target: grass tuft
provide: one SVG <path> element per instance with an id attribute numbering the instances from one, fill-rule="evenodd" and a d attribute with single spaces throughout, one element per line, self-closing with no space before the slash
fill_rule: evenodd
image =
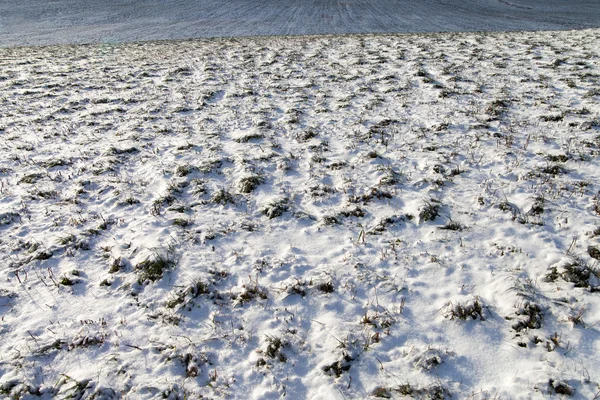
<path id="1" fill-rule="evenodd" d="M 541 328 L 542 324 L 543 317 L 544 311 L 539 305 L 534 303 L 526 302 L 516 313 L 517 315 L 522 317 L 520 321 L 512 325 L 512 329 L 518 332 L 525 330 L 532 329 L 537 329 Z"/>
<path id="2" fill-rule="evenodd" d="M 317 285 L 317 289 L 324 293 L 333 293 L 335 290 L 334 286 L 332 281 L 326 281 L 328 282 L 324 282 Z"/>
<path id="3" fill-rule="evenodd" d="M 588 255 L 592 258 L 598 260 L 600 260 L 600 248 L 599 250 L 598 246 L 594 246 L 590 245 L 587 249 Z"/>
<path id="4" fill-rule="evenodd" d="M 175 256 L 173 249 L 166 249 L 155 253 L 141 262 L 137 264 L 135 268 L 138 272 L 138 282 L 142 284 L 148 281 L 154 282 L 162 278 L 163 274 L 176 266 L 178 261 Z"/>
<path id="5" fill-rule="evenodd" d="M 423 222 L 433 221 L 440 215 L 441 207 L 438 200 L 433 200 L 429 201 L 425 201 L 423 206 L 419 213 L 419 220 Z"/>
<path id="6" fill-rule="evenodd" d="M 557 394 L 562 395 L 573 396 L 575 392 L 575 389 L 564 381 L 550 379 L 548 383 L 550 388 L 550 391 Z"/>
<path id="7" fill-rule="evenodd" d="M 235 204 L 235 200 L 232 194 L 223 188 L 221 188 L 215 192 L 211 198 L 211 201 L 216 204 L 224 205 L 231 204 Z"/>
<path id="8" fill-rule="evenodd" d="M 280 198 L 269 201 L 261 210 L 261 213 L 265 215 L 270 219 L 272 219 L 280 216 L 289 209 L 289 199 L 284 197 L 285 198 Z"/>
<path id="9" fill-rule="evenodd" d="M 239 192 L 245 194 L 253 192 L 258 186 L 264 182 L 264 178 L 259 175 L 252 175 L 241 178 L 238 182 L 238 188 Z"/>
<path id="10" fill-rule="evenodd" d="M 484 312 L 483 310 L 484 308 L 479 298 L 475 298 L 474 300 L 470 301 L 465 304 L 458 303 L 454 304 L 451 302 L 448 303 L 443 313 L 445 317 L 452 320 L 456 319 L 463 320 L 467 320 L 469 319 L 485 321 Z"/>

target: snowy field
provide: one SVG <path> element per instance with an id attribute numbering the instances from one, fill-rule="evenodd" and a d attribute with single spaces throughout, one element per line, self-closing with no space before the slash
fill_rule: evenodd
<path id="1" fill-rule="evenodd" d="M 598 398 L 600 394 L 600 244 L 600 30 L 529 33 L 277 37 L 0 49 L 0 398 L 64 398 L 87 399 L 136 398 L 360 399 L 370 397 L 443 399 Z"/>
<path id="2" fill-rule="evenodd" d="M 127 41 L 232 36 L 326 34 L 403 32 L 553 30 L 600 28 L 600 2 L 596 0 L 336 0 L 76 0 L 0 0 L 0 47 L 68 43 L 129 42 Z"/>

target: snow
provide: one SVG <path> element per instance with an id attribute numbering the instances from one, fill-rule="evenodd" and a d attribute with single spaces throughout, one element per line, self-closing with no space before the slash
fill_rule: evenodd
<path id="1" fill-rule="evenodd" d="M 134 1 L 48 0 L 30 0 L 26 1 L 0 0 L 0 46 L 40 45 L 78 43 L 109 43 L 148 40 L 236 36 L 415 32 L 554 30 L 600 28 L 600 2 L 593 0 L 462 0 L 458 1 L 436 0 L 363 0 L 359 1 L 287 0 L 140 0 Z"/>
<path id="2" fill-rule="evenodd" d="M 264 37 L 72 46 L 0 48 L 0 255 L 0 394 L 13 397 L 138 398 L 363 398 L 378 396 L 429 398 L 593 398 L 599 392 L 599 312 L 600 180 L 599 29 L 556 32 Z"/>

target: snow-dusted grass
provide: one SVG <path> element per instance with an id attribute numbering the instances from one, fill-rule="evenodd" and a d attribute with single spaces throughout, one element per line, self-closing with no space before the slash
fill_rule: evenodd
<path id="1" fill-rule="evenodd" d="M 593 398 L 599 394 L 600 248 L 600 30 L 571 32 L 272 38 L 257 38 L 63 47 L 0 49 L 0 274 L 0 394 L 7 397 L 144 398 L 363 398 L 367 397 L 466 398 Z"/>

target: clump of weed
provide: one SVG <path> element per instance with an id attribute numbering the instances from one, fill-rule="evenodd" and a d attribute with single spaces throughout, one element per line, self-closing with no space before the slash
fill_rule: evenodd
<path id="1" fill-rule="evenodd" d="M 437 165 L 434 165 L 432 169 L 433 169 L 434 172 L 440 174 L 444 174 L 446 170 L 443 165 L 439 164 L 435 164 Z"/>
<path id="2" fill-rule="evenodd" d="M 372 390 L 370 395 L 377 398 L 390 398 L 392 397 L 390 389 L 383 387 L 376 387 L 376 388 Z"/>
<path id="3" fill-rule="evenodd" d="M 340 223 L 340 222 L 339 218 L 335 215 L 324 215 L 322 219 L 324 225 L 335 225 Z"/>
<path id="4" fill-rule="evenodd" d="M 311 163 L 318 164 L 323 162 L 326 161 L 326 158 L 319 154 L 313 154 L 310 159 Z"/>
<path id="5" fill-rule="evenodd" d="M 386 173 L 381 177 L 379 181 L 379 185 L 384 186 L 391 186 L 401 182 L 403 176 L 402 173 L 393 170 L 393 169 L 390 168 L 384 172 Z"/>
<path id="6" fill-rule="evenodd" d="M 443 363 L 443 355 L 438 349 L 429 348 L 419 355 L 413 359 L 413 363 L 414 367 L 427 371 L 429 371 L 437 367 Z"/>
<path id="7" fill-rule="evenodd" d="M 549 154 L 545 157 L 551 162 L 559 162 L 564 163 L 568 161 L 569 159 L 570 158 L 566 155 L 562 154 L 554 155 Z"/>
<path id="8" fill-rule="evenodd" d="M 200 162 L 197 168 L 200 172 L 207 174 L 211 172 L 216 172 L 221 168 L 223 164 L 223 160 L 219 158 L 214 158 L 212 159 L 205 160 L 201 162 Z"/>
<path id="9" fill-rule="evenodd" d="M 167 210 L 167 211 L 180 213 L 184 213 L 186 209 L 186 207 L 182 204 L 174 204 L 174 205 L 169 207 Z"/>
<path id="10" fill-rule="evenodd" d="M 235 200 L 232 194 L 225 189 L 221 188 L 215 192 L 211 198 L 211 201 L 216 204 L 226 205 L 229 204 L 235 204 Z"/>
<path id="11" fill-rule="evenodd" d="M 127 198 L 118 204 L 121 206 L 132 205 L 139 204 L 140 202 L 139 200 L 131 196 Z"/>
<path id="12" fill-rule="evenodd" d="M 263 139 L 264 137 L 263 133 L 257 132 L 253 132 L 233 139 L 238 143 L 246 143 L 252 140 L 256 140 Z"/>
<path id="13" fill-rule="evenodd" d="M 303 297 L 306 296 L 307 292 L 307 288 L 309 284 L 306 280 L 297 278 L 295 278 L 293 283 L 286 284 L 284 288 L 284 291 L 291 295 L 291 294 L 295 294 L 299 295 Z"/>
<path id="14" fill-rule="evenodd" d="M 530 209 L 527 214 L 535 215 L 539 215 L 543 214 L 544 210 L 544 208 L 545 200 L 543 196 L 536 196 Z"/>
<path id="15" fill-rule="evenodd" d="M 506 212 L 510 212 L 512 215 L 512 219 L 513 221 L 517 219 L 522 220 L 520 219 L 524 219 L 520 216 L 522 215 L 521 211 L 518 206 L 514 204 L 507 201 L 503 201 L 498 204 L 498 207 L 501 211 Z"/>
<path id="16" fill-rule="evenodd" d="M 265 300 L 268 298 L 268 291 L 260 286 L 259 286 L 257 282 L 251 280 L 249 284 L 244 284 L 242 292 L 236 295 L 234 295 L 235 301 L 242 305 L 249 302 L 258 297 L 259 298 Z"/>
<path id="17" fill-rule="evenodd" d="M 380 157 L 380 156 L 376 151 L 372 150 L 370 150 L 363 154 L 364 158 L 371 159 L 375 159 Z"/>
<path id="18" fill-rule="evenodd" d="M 57 239 L 57 243 L 64 246 L 68 246 L 78 250 L 89 250 L 90 247 L 88 242 L 82 239 L 78 239 L 74 234 L 68 234 Z"/>
<path id="19" fill-rule="evenodd" d="M 419 220 L 423 222 L 434 221 L 440 214 L 441 206 L 438 200 L 433 199 L 429 201 L 425 201 L 419 213 Z"/>
<path id="20" fill-rule="evenodd" d="M 176 326 L 178 326 L 181 321 L 181 316 L 176 314 L 172 312 L 159 311 L 157 312 L 152 314 L 148 314 L 148 318 L 152 320 L 159 320 L 164 323 Z"/>
<path id="21" fill-rule="evenodd" d="M 56 339 L 50 343 L 40 346 L 36 352 L 37 354 L 44 355 L 49 353 L 55 351 L 61 350 L 67 346 L 67 340 L 65 339 Z"/>
<path id="22" fill-rule="evenodd" d="M 360 207 L 351 207 L 353 208 L 348 208 L 343 210 L 338 213 L 338 216 L 347 217 L 345 218 L 352 217 L 361 218 L 365 216 L 365 214 L 364 210 Z"/>
<path id="23" fill-rule="evenodd" d="M 331 376 L 334 375 L 338 378 L 345 372 L 349 371 L 352 365 L 351 363 L 354 359 L 348 354 L 344 352 L 341 359 L 330 364 L 328 364 L 322 367 L 322 371 L 327 375 Z"/>
<path id="24" fill-rule="evenodd" d="M 162 211 L 162 206 L 165 205 L 169 206 L 173 204 L 177 199 L 174 195 L 169 193 L 162 196 L 161 196 L 153 201 L 150 211 L 151 215 L 161 215 Z"/>
<path id="25" fill-rule="evenodd" d="M 188 150 L 195 147 L 195 145 L 190 143 L 186 143 L 185 145 L 181 145 L 176 148 L 177 150 L 182 151 Z"/>
<path id="26" fill-rule="evenodd" d="M 308 186 L 307 192 L 313 197 L 322 197 L 331 194 L 336 193 L 336 189 L 333 187 L 328 185 L 322 184 L 316 184 L 318 185 L 313 185 L 309 187 Z"/>
<path id="27" fill-rule="evenodd" d="M 50 199 L 58 197 L 58 192 L 53 190 L 44 190 L 39 189 L 32 191 L 31 194 L 34 198 L 37 198 Z"/>
<path id="28" fill-rule="evenodd" d="M 101 332 L 94 335 L 85 335 L 81 336 L 79 335 L 71 341 L 68 345 L 69 350 L 81 347 L 98 346 L 102 345 L 106 339 L 106 334 Z"/>
<path id="29" fill-rule="evenodd" d="M 67 286 L 71 286 L 76 285 L 74 284 L 78 282 L 76 280 L 71 278 L 67 276 L 64 276 L 60 278 L 59 283 L 60 285 Z"/>
<path id="30" fill-rule="evenodd" d="M 573 323 L 575 325 L 583 325 L 584 323 L 583 316 L 586 310 L 586 308 L 585 307 L 581 307 L 577 312 L 573 314 L 568 317 L 568 321 Z"/>
<path id="31" fill-rule="evenodd" d="M 208 272 L 216 281 L 220 281 L 226 279 L 229 275 L 227 271 L 225 270 L 223 270 L 209 269 Z"/>
<path id="32" fill-rule="evenodd" d="M 328 169 L 335 170 L 341 170 L 348 166 L 347 162 L 343 161 L 335 161 L 337 162 L 333 162 L 326 166 Z"/>
<path id="33" fill-rule="evenodd" d="M 321 154 L 329 149 L 329 142 L 326 140 L 322 140 L 320 141 L 316 141 L 315 143 L 307 145 L 307 149 L 311 151 L 316 153 Z"/>
<path id="34" fill-rule="evenodd" d="M 190 165 L 186 164 L 184 165 L 180 165 L 176 168 L 175 173 L 176 176 L 180 177 L 184 177 L 188 175 L 196 168 Z"/>
<path id="35" fill-rule="evenodd" d="M 361 203 L 366 204 L 374 198 L 381 199 L 389 199 L 393 198 L 393 195 L 387 191 L 381 189 L 376 187 L 374 187 L 369 189 L 366 193 L 359 195 L 353 195 L 348 198 L 348 202 L 353 203 Z"/>
<path id="36" fill-rule="evenodd" d="M 375 328 L 382 329 L 386 329 L 390 327 L 394 324 L 395 320 L 386 312 L 379 313 L 379 312 L 374 313 L 370 314 L 367 312 L 361 317 L 361 324 L 370 325 Z M 375 343 L 379 341 L 379 335 L 377 332 L 373 339 Z"/>
<path id="37" fill-rule="evenodd" d="M 485 321 L 484 311 L 484 307 L 479 298 L 476 298 L 463 304 L 459 303 L 455 303 L 449 302 L 444 309 L 443 312 L 444 317 L 452 320 L 457 319 L 461 320 L 465 320 L 469 319 Z"/>
<path id="38" fill-rule="evenodd" d="M 404 384 L 401 384 L 394 390 L 404 396 L 411 396 L 417 392 L 418 390 L 408 383 Z"/>
<path id="39" fill-rule="evenodd" d="M 180 76 L 190 76 L 194 73 L 193 69 L 188 66 L 183 66 L 175 68 L 167 73 L 167 76 L 173 77 Z"/>
<path id="40" fill-rule="evenodd" d="M 289 344 L 280 337 L 268 335 L 266 335 L 267 346 L 264 352 L 265 355 L 272 359 L 277 359 L 282 362 L 287 362 L 287 356 L 282 352 L 282 348 L 287 347 Z"/>
<path id="41" fill-rule="evenodd" d="M 185 180 L 181 180 L 173 179 L 168 183 L 166 193 L 163 197 L 165 198 L 169 197 L 170 198 L 174 198 L 176 195 L 181 193 L 182 189 L 183 189 L 189 186 L 189 181 Z M 172 201 L 168 201 L 169 206 L 175 199 Z M 167 201 L 164 202 L 167 203 Z"/>
<path id="42" fill-rule="evenodd" d="M 592 89 L 591 89 L 586 93 L 582 96 L 588 98 L 590 98 L 589 97 L 600 96 L 600 88 L 594 88 Z"/>
<path id="43" fill-rule="evenodd" d="M 154 282 L 162 278 L 164 272 L 173 268 L 178 264 L 173 249 L 155 251 L 152 255 L 136 265 L 135 269 L 138 271 L 138 282 L 141 284 L 148 281 Z"/>
<path id="44" fill-rule="evenodd" d="M 199 280 L 195 281 L 194 281 L 192 285 L 186 289 L 186 294 L 189 294 L 192 298 L 196 298 L 202 295 L 205 295 L 210 293 L 210 288 L 209 284 L 203 281 Z"/>
<path id="45" fill-rule="evenodd" d="M 8 225 L 14 222 L 18 219 L 20 220 L 21 217 L 19 213 L 13 212 L 7 212 L 5 213 L 0 213 L 0 226 L 4 225 Z"/>
<path id="46" fill-rule="evenodd" d="M 384 217 L 371 229 L 366 234 L 373 235 L 378 235 L 388 229 L 388 227 L 394 224 L 406 221 L 410 219 L 405 215 L 397 216 L 399 215 L 393 215 Z"/>
<path id="47" fill-rule="evenodd" d="M 24 245 L 27 247 L 27 253 L 32 253 L 38 250 L 39 246 L 40 246 L 39 242 L 28 242 Z"/>
<path id="48" fill-rule="evenodd" d="M 558 269 L 556 266 L 553 266 L 549 268 L 549 272 L 544 276 L 544 280 L 547 282 L 556 282 L 560 276 Z"/>
<path id="49" fill-rule="evenodd" d="M 206 181 L 201 179 L 192 179 L 190 183 L 192 184 L 192 186 L 191 193 L 197 196 L 203 196 L 206 192 Z"/>
<path id="50" fill-rule="evenodd" d="M 501 99 L 497 99 L 490 103 L 486 109 L 487 113 L 494 117 L 498 117 L 502 115 L 507 110 L 511 103 L 507 100 Z"/>
<path id="51" fill-rule="evenodd" d="M 584 107 L 582 107 L 582 108 L 571 111 L 574 113 L 572 114 L 583 115 L 587 115 L 591 114 L 591 112 L 588 108 Z"/>
<path id="52" fill-rule="evenodd" d="M 498 208 L 502 211 L 506 212 L 509 211 L 514 213 L 515 212 L 519 212 L 518 207 L 510 202 L 504 201 L 498 204 Z"/>
<path id="53" fill-rule="evenodd" d="M 254 174 L 241 178 L 238 182 L 238 189 L 240 193 L 246 193 L 244 194 L 250 193 L 255 190 L 258 186 L 264 182 L 264 178 L 259 175 Z"/>
<path id="54" fill-rule="evenodd" d="M 61 396 L 57 396 L 55 397 L 73 398 L 71 399 L 82 398 L 102 398 L 101 393 L 111 393 L 111 391 L 116 394 L 112 389 L 99 388 L 94 390 L 96 383 L 89 379 L 78 380 L 62 373 L 55 386 L 53 395 L 57 395 L 61 392 Z"/>
<path id="55" fill-rule="evenodd" d="M 37 254 L 34 257 L 34 259 L 42 261 L 50 258 L 53 256 L 53 252 L 49 250 L 44 250 L 46 251 L 41 251 Z"/>
<path id="56" fill-rule="evenodd" d="M 289 199 L 285 197 L 270 200 L 266 205 L 261 208 L 261 213 L 265 215 L 270 219 L 272 219 L 280 216 L 289 209 Z"/>
<path id="57" fill-rule="evenodd" d="M 40 162 L 40 165 L 45 168 L 52 168 L 60 166 L 65 166 L 70 164 L 71 163 L 67 160 L 59 158 L 55 159 L 52 159 L 45 161 Z"/>
<path id="58" fill-rule="evenodd" d="M 522 318 L 516 323 L 512 325 L 512 329 L 518 332 L 529 329 L 539 329 L 542 325 L 544 310 L 537 304 L 529 302 L 525 302 L 525 304 L 516 311 L 516 315 Z"/>
<path id="59" fill-rule="evenodd" d="M 110 146 L 107 151 L 107 154 L 115 155 L 134 154 L 140 152 L 138 148 L 133 146 L 131 147 L 117 148 L 113 146 Z"/>
<path id="60" fill-rule="evenodd" d="M 198 376 L 199 370 L 199 362 L 198 357 L 190 353 L 186 353 L 180 358 L 186 370 L 186 376 L 193 378 Z"/>
<path id="61" fill-rule="evenodd" d="M 554 176 L 566 174 L 568 171 L 566 168 L 561 165 L 557 164 L 552 164 L 554 165 L 550 165 L 543 167 L 540 171 L 543 173 Z"/>
<path id="62" fill-rule="evenodd" d="M 461 224 L 457 222 L 450 220 L 443 226 L 438 228 L 444 230 L 458 231 L 462 231 L 464 228 L 465 227 Z"/>
<path id="63" fill-rule="evenodd" d="M 588 255 L 592 258 L 598 260 L 600 260 L 600 249 L 596 246 L 589 245 L 587 249 Z"/>
<path id="64" fill-rule="evenodd" d="M 126 264 L 125 260 L 121 257 L 116 257 L 111 263 L 108 272 L 112 274 L 116 273 L 120 271 L 124 268 L 125 268 Z"/>
<path id="65" fill-rule="evenodd" d="M 409 396 L 413 398 L 419 398 L 435 400 L 443 400 L 447 398 L 451 397 L 450 391 L 444 387 L 440 385 L 434 385 L 427 387 L 421 388 L 415 387 L 407 383 L 406 384 L 402 384 L 397 387 L 390 389 L 396 392 L 403 396 Z"/>
<path id="66" fill-rule="evenodd" d="M 575 392 L 575 389 L 564 381 L 550 379 L 548 383 L 549 387 L 551 393 L 554 393 L 562 395 L 573 396 Z"/>
<path id="67" fill-rule="evenodd" d="M 540 116 L 540 119 L 545 122 L 559 122 L 563 120 L 564 119 L 564 115 L 560 114 L 553 114 L 549 115 L 544 115 Z"/>
<path id="68" fill-rule="evenodd" d="M 452 396 L 449 390 L 444 387 L 440 385 L 431 385 L 431 386 L 421 389 L 421 393 L 423 393 L 427 399 L 436 400 L 443 400 Z"/>
<path id="69" fill-rule="evenodd" d="M 594 269 L 591 268 L 579 258 L 571 257 L 569 260 L 565 261 L 561 267 L 562 271 L 560 275 L 565 281 L 569 282 L 574 283 L 575 287 L 590 287 L 590 278 L 593 276 L 597 278 L 598 272 Z"/>
<path id="70" fill-rule="evenodd" d="M 562 347 L 561 338 L 561 337 L 556 331 L 552 336 L 547 339 L 545 345 L 547 352 L 551 352 L 558 348 Z M 533 336 L 533 342 L 536 344 L 542 343 L 544 341 L 537 336 Z"/>
<path id="71" fill-rule="evenodd" d="M 326 281 L 328 282 L 323 282 L 317 285 L 317 289 L 324 293 L 330 293 L 334 292 L 335 288 L 333 282 L 331 281 Z"/>
<path id="72" fill-rule="evenodd" d="M 115 282 L 111 279 L 109 279 L 107 278 L 102 280 L 101 281 L 99 285 L 99 286 L 104 287 L 108 287 L 110 286 Z"/>
<path id="73" fill-rule="evenodd" d="M 313 129 L 310 128 L 297 134 L 296 139 L 301 142 L 305 142 L 317 136 L 317 132 Z"/>
<path id="74" fill-rule="evenodd" d="M 180 292 L 175 295 L 170 299 L 166 301 L 165 306 L 166 307 L 171 309 L 176 307 L 181 304 L 183 304 L 185 300 L 185 296 L 184 294 Z"/>
<path id="75" fill-rule="evenodd" d="M 175 218 L 172 223 L 173 225 L 185 228 L 186 227 L 192 224 L 192 221 L 188 219 L 184 218 Z"/>
<path id="76" fill-rule="evenodd" d="M 180 290 L 173 294 L 172 298 L 167 301 L 165 305 L 168 308 L 175 308 L 179 305 L 184 304 L 189 304 L 189 302 L 198 297 L 203 295 L 207 295 L 211 293 L 210 286 L 209 284 L 200 280 L 196 280 L 191 285 L 184 289 Z"/>

